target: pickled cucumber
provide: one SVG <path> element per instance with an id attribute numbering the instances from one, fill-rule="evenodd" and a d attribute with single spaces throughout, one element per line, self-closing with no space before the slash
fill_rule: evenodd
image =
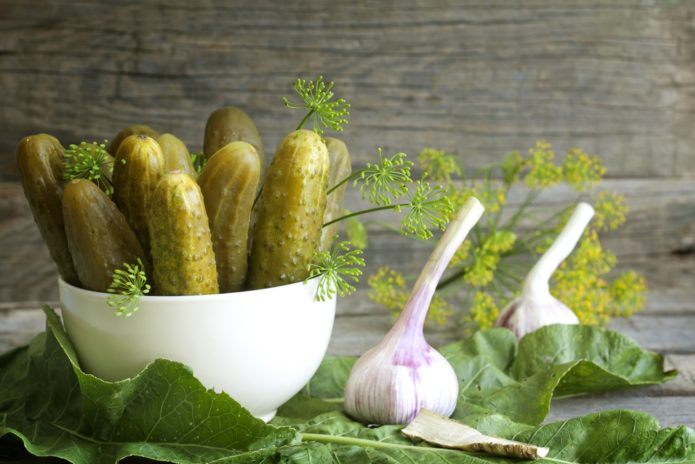
<path id="1" fill-rule="evenodd" d="M 258 202 L 249 267 L 248 286 L 253 289 L 264 288 L 301 281 L 307 277 L 309 265 L 319 245 L 325 208 L 329 165 L 328 151 L 320 136 L 309 130 L 299 130 L 289 134 L 281 143 L 269 168 L 261 196 Z"/>
<path id="2" fill-rule="evenodd" d="M 62 158 L 64 150 L 60 142 L 53 136 L 46 134 L 38 134 L 22 138 L 18 146 L 16 156 L 21 179 L 25 195 L 28 201 L 35 221 L 62 278 L 67 282 L 76 285 L 80 284 L 72 261 L 65 232 L 61 201 L 63 190 L 63 165 Z"/>
<path id="3" fill-rule="evenodd" d="M 124 263 L 134 264 L 139 258 L 144 260 L 144 254 L 140 244 L 125 218 L 111 199 L 91 181 L 84 179 L 77 179 L 68 183 L 64 189 L 62 210 L 65 218 L 65 230 L 72 259 L 83 288 L 105 293 L 111 283 L 114 271 L 123 267 Z"/>
<path id="4" fill-rule="evenodd" d="M 218 281 L 209 225 L 204 203 L 200 188 L 193 178 L 183 172 L 173 172 L 164 175 L 159 182 L 152 197 L 149 226 L 153 271 L 154 287 L 159 295 L 186 295 L 219 293 Z"/>
<path id="5" fill-rule="evenodd" d="M 152 194 L 159 180 L 164 173 L 164 158 L 160 147 L 156 140 L 146 135 L 131 135 L 124 140 L 116 155 L 113 174 L 114 200 L 138 238 L 147 256 L 149 256 L 149 232 L 147 224 Z"/>
<path id="6" fill-rule="evenodd" d="M 121 144 L 126 138 L 132 135 L 146 135 L 155 139 L 159 138 L 159 133 L 150 127 L 145 125 L 136 124 L 123 128 L 112 140 L 107 150 L 112 156 L 116 156 L 116 155 Z"/>
<path id="7" fill-rule="evenodd" d="M 197 175 L 192 163 L 189 151 L 183 141 L 171 134 L 167 133 L 160 135 L 157 139 L 162 151 L 164 159 L 164 172 L 170 172 L 179 170 L 191 176 L 195 179 Z"/>
<path id="8" fill-rule="evenodd" d="M 231 142 L 238 141 L 246 142 L 254 146 L 261 160 L 261 168 L 264 168 L 265 159 L 263 142 L 259 133 L 252 119 L 242 110 L 233 106 L 228 106 L 216 110 L 209 117 L 206 124 L 204 142 L 204 154 L 208 159 L 212 156 L 220 149 Z"/>
<path id="9" fill-rule="evenodd" d="M 325 143 L 327 147 L 329 156 L 329 168 L 328 185 L 330 189 L 339 182 L 347 177 L 351 174 L 351 158 L 345 143 L 338 139 L 332 138 L 326 138 Z M 326 207 L 322 223 L 326 223 L 343 215 L 344 211 L 344 199 L 347 183 L 345 183 L 328 195 Z M 322 228 L 320 247 L 321 251 L 329 250 L 335 237 L 338 232 L 338 222 Z"/>
<path id="10" fill-rule="evenodd" d="M 208 216 L 216 262 L 219 286 L 222 293 L 238 291 L 242 289 L 246 278 L 248 259 L 248 239 L 253 203 L 260 175 L 260 159 L 253 146 L 245 142 L 233 142 L 218 150 L 207 162 L 198 180 L 204 198 L 206 211 Z"/>

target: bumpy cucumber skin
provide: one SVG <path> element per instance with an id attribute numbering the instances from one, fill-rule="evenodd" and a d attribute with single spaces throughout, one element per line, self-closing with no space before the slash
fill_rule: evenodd
<path id="1" fill-rule="evenodd" d="M 63 192 L 63 156 L 64 148 L 56 138 L 47 134 L 38 134 L 23 138 L 18 145 L 16 154 L 18 167 L 25 195 L 28 201 L 35 221 L 62 278 L 67 282 L 75 285 L 79 285 L 78 277 L 72 261 L 65 232 L 61 201 Z"/>
<path id="2" fill-rule="evenodd" d="M 142 135 L 131 135 L 124 140 L 117 153 L 114 163 L 113 181 L 114 189 L 114 200 L 139 239 L 147 256 L 149 256 L 149 232 L 147 223 L 152 194 L 156 187 L 159 180 L 164 173 L 164 158 L 160 147 L 156 140 L 148 136 Z"/>
<path id="3" fill-rule="evenodd" d="M 260 158 L 262 172 L 264 169 L 265 159 L 263 142 L 259 133 L 252 119 L 242 110 L 233 106 L 227 106 L 216 110 L 210 115 L 207 121 L 205 129 L 204 146 L 204 154 L 208 159 L 214 155 L 217 151 L 229 143 L 236 141 L 241 141 L 246 142 L 254 146 Z"/>
<path id="4" fill-rule="evenodd" d="M 158 132 L 150 127 L 145 125 L 136 124 L 124 128 L 113 138 L 108 147 L 107 150 L 111 155 L 115 157 L 122 142 L 128 137 L 132 135 L 145 135 L 156 139 L 160 136 Z"/>
<path id="5" fill-rule="evenodd" d="M 328 151 L 320 136 L 311 131 L 299 130 L 288 134 L 280 145 L 268 170 L 261 196 L 258 202 L 249 267 L 248 286 L 252 289 L 265 288 L 302 281 L 307 277 L 309 265 L 319 246 L 322 221 L 324 216 L 329 165 Z"/>
<path id="6" fill-rule="evenodd" d="M 163 153 L 164 165 L 164 172 L 181 171 L 189 175 L 195 179 L 197 174 L 192 164 L 189 151 L 183 141 L 171 134 L 166 133 L 160 135 L 157 139 Z"/>
<path id="7" fill-rule="evenodd" d="M 329 169 L 328 184 L 329 189 L 350 175 L 352 171 L 351 158 L 345 143 L 338 139 L 332 138 L 326 138 L 325 143 L 327 147 L 329 155 Z M 326 223 L 343 215 L 344 211 L 344 198 L 346 189 L 348 184 L 346 183 L 328 195 L 326 207 L 324 214 L 323 223 Z M 338 231 L 339 224 L 335 223 L 322 229 L 320 245 L 320 251 L 326 251 L 331 247 Z"/>
<path id="8" fill-rule="evenodd" d="M 246 279 L 248 264 L 248 242 L 253 203 L 260 176 L 260 159 L 253 145 L 243 142 L 232 142 L 219 150 L 207 162 L 198 180 L 202 192 L 209 221 L 217 269 L 220 292 L 224 293 L 242 290 Z"/>
<path id="9" fill-rule="evenodd" d="M 154 287 L 159 295 L 180 295 L 213 294 L 219 292 L 217 273 L 209 225 L 202 194 L 199 186 L 189 175 L 179 172 L 174 172 L 163 175 L 153 195 L 149 221 Z"/>
<path id="10" fill-rule="evenodd" d="M 76 179 L 66 185 L 63 196 L 63 210 L 67 240 L 74 264 L 83 288 L 105 293 L 112 281 L 114 270 L 123 267 L 124 263 L 135 264 L 138 258 L 144 261 L 144 253 L 138 240 L 123 215 L 112 200 L 93 183 L 85 179 Z"/>

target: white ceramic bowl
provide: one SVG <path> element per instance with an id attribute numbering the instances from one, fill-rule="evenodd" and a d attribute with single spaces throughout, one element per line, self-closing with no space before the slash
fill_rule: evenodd
<path id="1" fill-rule="evenodd" d="M 316 302 L 314 296 L 318 280 L 261 290 L 225 294 L 186 296 L 151 296 L 141 297 L 139 310 L 130 317 L 117 317 L 106 302 L 109 294 L 90 291 L 72 286 L 60 279 L 59 286 L 64 324 L 84 370 L 106 380 L 115 381 L 135 376 L 149 363 L 159 357 L 179 361 L 191 367 L 195 376 L 208 388 L 226 392 L 259 418 L 268 421 L 275 415 L 277 408 L 299 391 L 316 371 L 327 349 L 333 325 L 336 301 Z"/>

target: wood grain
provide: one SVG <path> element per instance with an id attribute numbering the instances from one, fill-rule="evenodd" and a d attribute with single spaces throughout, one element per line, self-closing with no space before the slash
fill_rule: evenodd
<path id="1" fill-rule="evenodd" d="M 200 149 L 206 117 L 216 108 L 231 103 L 245 108 L 255 120 L 270 152 L 302 116 L 284 108 L 280 101 L 298 76 L 311 77 L 320 73 L 336 81 L 336 91 L 351 101 L 351 123 L 343 136 L 359 164 L 373 155 L 377 146 L 414 154 L 427 145 L 457 152 L 472 170 L 514 149 L 524 149 L 540 137 L 549 139 L 561 153 L 574 145 L 605 156 L 609 174 L 616 177 L 691 176 L 695 173 L 695 64 L 695 31 L 692 27 L 695 3 L 683 1 L 657 0 L 648 2 L 579 0 L 571 2 L 529 1 L 521 5 L 505 1 L 409 0 L 401 2 L 354 1 L 301 1 L 284 4 L 263 0 L 189 2 L 185 0 L 158 1 L 0 0 L 0 127 L 0 180 L 15 180 L 17 175 L 13 160 L 16 143 L 22 136 L 43 131 L 57 135 L 65 144 L 82 140 L 111 138 L 123 126 L 141 122 L 178 135 L 194 149 Z"/>

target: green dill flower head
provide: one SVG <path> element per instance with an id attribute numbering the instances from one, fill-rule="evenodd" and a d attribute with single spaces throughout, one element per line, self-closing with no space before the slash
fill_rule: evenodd
<path id="1" fill-rule="evenodd" d="M 108 153 L 106 147 L 108 142 L 106 139 L 103 143 L 82 141 L 77 145 L 71 143 L 65 151 L 63 156 L 64 164 L 64 180 L 68 181 L 76 179 L 87 179 L 93 182 L 108 195 L 113 194 L 113 186 L 111 182 L 111 177 L 113 170 L 113 157 Z"/>
<path id="2" fill-rule="evenodd" d="M 360 184 L 360 190 L 363 199 L 368 195 L 370 203 L 380 206 L 391 205 L 394 200 L 408 193 L 408 186 L 413 182 L 410 176 L 410 169 L 413 163 L 407 159 L 407 155 L 402 152 L 397 153 L 390 157 L 384 157 L 381 148 L 378 148 L 378 163 L 367 163 L 365 168 L 361 170 L 359 177 L 354 181 L 354 185 Z"/>
<path id="3" fill-rule="evenodd" d="M 500 313 L 499 307 L 497 305 L 493 296 L 487 293 L 478 290 L 473 296 L 470 303 L 470 308 L 468 313 L 465 318 L 466 325 L 471 326 L 476 329 L 486 329 L 494 327 L 496 321 Z"/>
<path id="4" fill-rule="evenodd" d="M 349 114 L 350 105 L 345 99 L 341 98 L 333 100 L 334 94 L 332 91 L 335 83 L 324 81 L 323 76 L 318 76 L 315 81 L 307 81 L 303 79 L 297 79 L 293 85 L 293 88 L 302 101 L 298 103 L 291 102 L 287 97 L 283 97 L 283 102 L 286 107 L 294 109 L 304 109 L 308 112 L 297 128 L 301 129 L 308 120 L 312 118 L 313 130 L 321 136 L 325 127 L 339 132 L 343 130 L 343 125 L 348 123 L 347 117 Z"/>
<path id="5" fill-rule="evenodd" d="M 565 181 L 577 191 L 583 191 L 594 186 L 602 180 L 605 170 L 601 158 L 597 156 L 588 156 L 585 152 L 578 148 L 571 148 L 566 156 L 563 168 Z"/>
<path id="6" fill-rule="evenodd" d="M 440 182 L 446 185 L 450 184 L 452 176 L 461 176 L 463 172 L 456 155 L 446 153 L 442 150 L 427 147 L 422 150 L 418 156 L 418 161 L 421 168 L 432 179 L 436 182 Z"/>
<path id="7" fill-rule="evenodd" d="M 528 161 L 529 169 L 524 178 L 526 185 L 532 189 L 537 189 L 546 188 L 556 184 L 562 181 L 563 177 L 562 167 L 555 165 L 553 161 L 555 155 L 550 144 L 544 140 L 538 140 L 533 148 L 529 149 L 530 157 Z"/>
<path id="8" fill-rule="evenodd" d="M 368 244 L 368 232 L 363 222 L 357 217 L 351 217 L 346 220 L 345 231 L 349 242 L 352 243 L 355 248 L 363 250 L 367 248 Z M 351 214 L 347 209 L 344 214 Z"/>
<path id="9" fill-rule="evenodd" d="M 598 230 L 606 231 L 607 230 L 615 230 L 624 223 L 628 211 L 628 207 L 624 197 L 617 193 L 602 191 L 595 198 L 593 206 L 595 211 L 595 216 L 593 222 L 594 227 Z"/>
<path id="10" fill-rule="evenodd" d="M 316 253 L 309 267 L 309 275 L 306 280 L 319 277 L 319 281 L 315 298 L 318 301 L 325 301 L 331 299 L 337 294 L 344 297 L 353 293 L 356 289 L 350 282 L 357 282 L 363 271 L 359 268 L 365 266 L 365 261 L 361 256 L 363 251 L 359 249 L 351 249 L 351 244 L 345 240 L 334 244 L 330 250 Z"/>
<path id="11" fill-rule="evenodd" d="M 401 229 L 404 234 L 413 235 L 425 240 L 432 237 L 431 229 L 436 228 L 443 230 L 445 229 L 450 217 L 453 213 L 453 207 L 443 188 L 439 186 L 432 187 L 429 183 L 423 180 L 417 180 L 414 193 L 410 196 L 410 201 L 408 206 L 409 210 L 402 220 Z"/>

